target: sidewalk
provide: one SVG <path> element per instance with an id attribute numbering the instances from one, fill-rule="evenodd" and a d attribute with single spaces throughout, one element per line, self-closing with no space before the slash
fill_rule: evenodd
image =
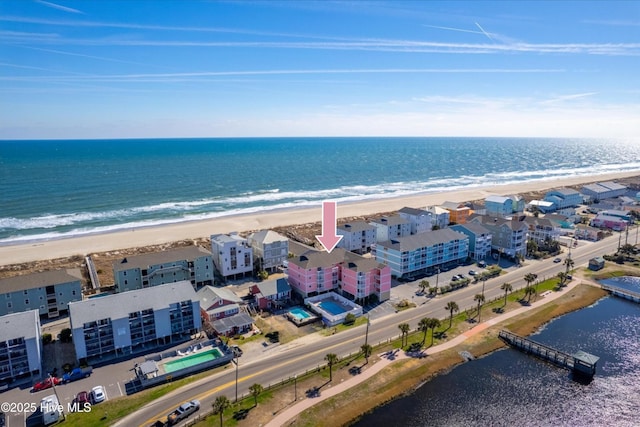
<path id="1" fill-rule="evenodd" d="M 322 391 L 318 397 L 306 398 L 291 406 L 280 413 L 265 426 L 267 427 L 279 427 L 284 425 L 290 420 L 307 409 L 324 400 L 334 396 L 365 381 L 396 360 L 401 360 L 409 358 L 404 351 L 400 351 L 395 357 L 388 357 L 384 354 L 378 355 L 382 358 L 360 374 Z M 516 316 L 554 300 L 564 295 L 582 282 L 581 280 L 576 280 L 560 291 L 555 292 L 537 300 L 530 305 L 521 307 L 479 324 L 468 331 L 446 342 L 430 348 L 424 352 L 428 355 L 435 354 L 456 346 L 463 342 L 467 339 L 494 325 Z"/>

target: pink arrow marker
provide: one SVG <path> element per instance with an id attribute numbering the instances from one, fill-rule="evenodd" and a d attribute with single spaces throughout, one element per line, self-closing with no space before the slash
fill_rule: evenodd
<path id="1" fill-rule="evenodd" d="M 329 254 L 333 250 L 343 237 L 343 236 L 336 234 L 337 220 L 337 206 L 336 202 L 330 202 L 324 201 L 322 205 L 322 234 L 315 236 Z"/>

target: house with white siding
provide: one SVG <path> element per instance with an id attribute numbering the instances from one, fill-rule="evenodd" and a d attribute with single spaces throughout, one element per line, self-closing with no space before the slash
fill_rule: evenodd
<path id="1" fill-rule="evenodd" d="M 411 234 L 416 234 L 432 230 L 433 224 L 433 214 L 426 210 L 408 207 L 404 207 L 397 212 L 403 218 L 407 220 L 411 223 Z"/>
<path id="2" fill-rule="evenodd" d="M 377 228 L 376 229 L 376 241 L 379 242 L 402 237 L 409 236 L 411 233 L 411 225 L 410 221 L 398 215 L 394 215 L 390 216 L 385 216 L 373 219 L 368 223 Z"/>
<path id="3" fill-rule="evenodd" d="M 446 228 L 389 240 L 385 242 L 380 242 L 375 245 L 375 257 L 377 261 L 390 267 L 392 275 L 399 277 L 407 277 L 417 273 L 432 271 L 437 267 L 441 266 L 458 264 L 466 259 L 469 253 L 469 237 L 464 234 L 449 228 Z"/>
<path id="4" fill-rule="evenodd" d="M 363 221 L 355 221 L 338 225 L 336 229 L 336 234 L 344 237 L 338 242 L 337 247 L 356 253 L 362 254 L 370 252 L 372 246 L 376 241 L 377 233 L 377 229 L 375 226 Z"/>
<path id="5" fill-rule="evenodd" d="M 235 277 L 239 275 L 244 276 L 248 273 L 252 275 L 254 266 L 253 261 L 253 250 L 247 240 L 234 233 L 230 234 L 219 234 L 211 236 L 212 253 L 213 261 L 216 268 L 224 278 Z"/>
<path id="6" fill-rule="evenodd" d="M 432 206 L 427 208 L 427 211 L 432 214 L 432 229 L 435 227 L 441 229 L 447 228 L 450 222 L 450 215 L 449 210 L 439 206 Z"/>
<path id="7" fill-rule="evenodd" d="M 575 208 L 579 205 L 583 203 L 583 198 L 581 194 L 577 191 L 569 188 L 558 188 L 547 192 L 543 200 L 549 202 L 553 203 L 555 210 L 559 211 L 563 210 L 567 208 Z"/>
<path id="8" fill-rule="evenodd" d="M 26 274 L 0 279 L 0 316 L 33 310 L 37 310 L 40 316 L 54 318 L 68 313 L 68 303 L 82 300 L 82 276 L 79 269 L 60 269 Z"/>
<path id="9" fill-rule="evenodd" d="M 129 256 L 113 263 L 113 272 L 116 292 L 123 292 L 140 289 L 187 280 L 196 288 L 214 283 L 214 273 L 212 253 L 205 249 L 197 246 L 184 247 L 169 249 L 163 251 Z"/>

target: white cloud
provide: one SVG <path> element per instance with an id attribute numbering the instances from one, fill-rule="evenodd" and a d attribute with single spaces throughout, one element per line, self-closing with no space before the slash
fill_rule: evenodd
<path id="1" fill-rule="evenodd" d="M 84 14 L 84 12 L 80 11 L 80 10 L 68 7 L 53 3 L 42 0 L 36 0 L 37 3 L 44 5 L 48 7 L 67 12 L 77 14 Z"/>

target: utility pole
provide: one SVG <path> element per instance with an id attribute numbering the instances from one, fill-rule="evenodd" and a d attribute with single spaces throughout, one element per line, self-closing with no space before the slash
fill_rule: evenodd
<path id="1" fill-rule="evenodd" d="M 366 332 L 365 337 L 365 345 L 369 344 L 368 343 L 368 337 L 370 321 L 369 314 L 367 314 Z"/>

